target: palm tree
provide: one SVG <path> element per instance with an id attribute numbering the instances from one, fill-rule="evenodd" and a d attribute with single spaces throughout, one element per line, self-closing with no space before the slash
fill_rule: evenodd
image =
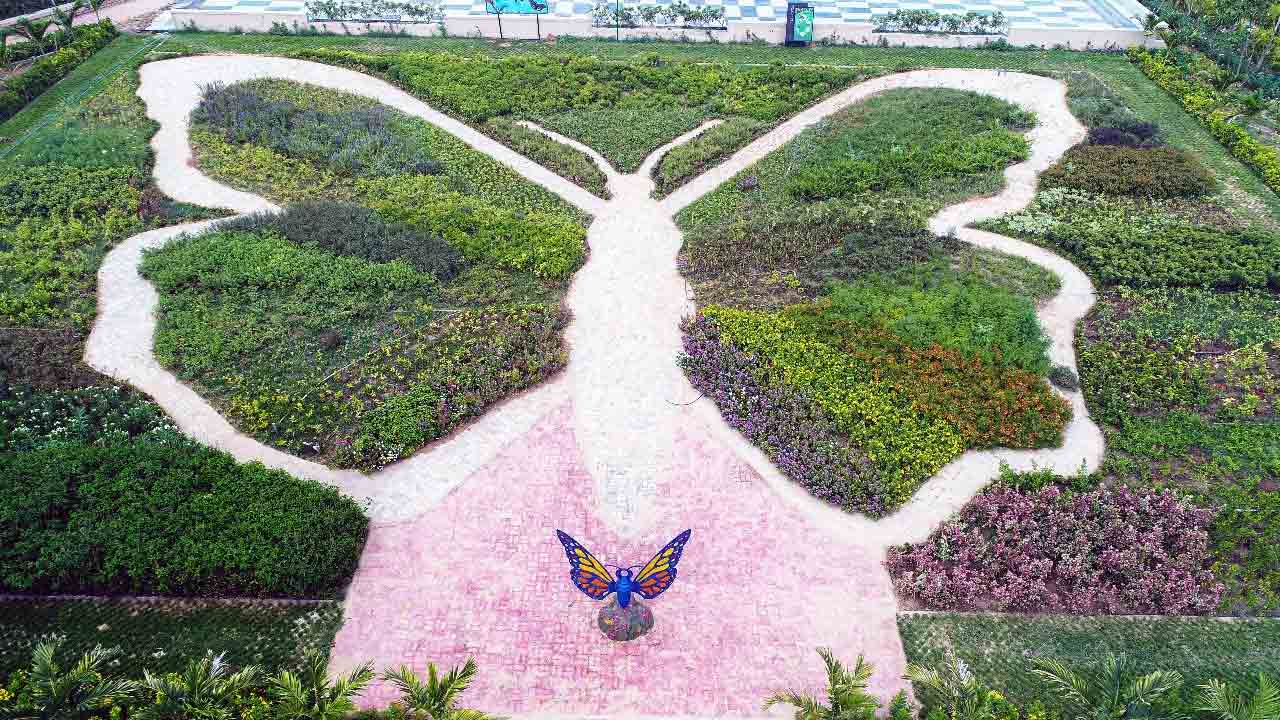
<path id="1" fill-rule="evenodd" d="M 874 668 L 860 654 L 851 672 L 834 655 L 829 648 L 819 648 L 817 651 L 825 663 L 827 675 L 827 704 L 823 705 L 819 698 L 793 690 L 778 691 L 767 698 L 762 707 L 766 711 L 776 705 L 789 705 L 796 708 L 795 720 L 871 720 L 880 705 L 879 699 L 865 691 Z"/>
<path id="2" fill-rule="evenodd" d="M 258 666 L 249 666 L 233 674 L 223 660 L 223 655 L 215 655 L 210 651 L 204 658 L 190 661 L 181 675 L 156 676 L 145 670 L 143 685 L 156 695 L 154 702 L 136 709 L 136 717 L 142 720 L 176 720 L 230 718 L 238 696 L 258 682 L 262 674 Z"/>
<path id="3" fill-rule="evenodd" d="M 911 663 L 907 665 L 904 678 L 912 683 L 925 707 L 943 707 L 954 720 L 991 720 L 995 715 L 993 708 L 993 693 L 974 676 L 964 661 L 958 658 L 954 658 L 940 670 Z"/>
<path id="4" fill-rule="evenodd" d="M 475 677 L 478 670 L 474 659 L 469 658 L 462 667 L 455 667 L 441 678 L 434 664 L 428 663 L 428 677 L 425 683 L 407 666 L 402 665 L 398 670 L 384 672 L 383 678 L 397 687 L 402 695 L 402 702 L 413 717 L 434 720 L 496 720 L 491 716 L 476 710 L 456 708 L 456 703 L 459 695 L 466 690 Z"/>
<path id="5" fill-rule="evenodd" d="M 101 19 L 99 11 L 106 0 L 87 0 L 87 6 L 91 8 L 95 15 L 95 20 L 101 24 Z"/>
<path id="6" fill-rule="evenodd" d="M 1056 660 L 1036 659 L 1032 672 L 1046 682 L 1064 705 L 1064 716 L 1071 720 L 1123 720 L 1139 717 L 1150 720 L 1172 719 L 1179 716 L 1157 713 L 1154 708 L 1165 697 L 1175 692 L 1182 686 L 1183 678 L 1179 672 L 1159 670 L 1137 676 L 1128 657 L 1123 654 L 1110 655 L 1103 661 L 1100 672 L 1082 675 Z"/>
<path id="7" fill-rule="evenodd" d="M 308 650 L 303 659 L 302 666 L 298 672 L 284 671 L 269 680 L 269 690 L 276 703 L 277 717 L 287 720 L 340 720 L 356 710 L 353 699 L 374 677 L 372 663 L 365 663 L 330 684 L 327 673 L 327 658 L 323 652 L 313 648 Z"/>
<path id="8" fill-rule="evenodd" d="M 80 717 L 96 711 L 108 708 L 116 701 L 130 698 L 137 690 L 137 684 L 127 680 L 106 680 L 101 673 L 103 666 L 119 651 L 98 646 L 83 655 L 73 667 L 64 673 L 53 658 L 62 640 L 39 642 L 33 653 L 29 679 L 31 691 L 30 704 L 11 711 L 14 718 L 39 720 Z"/>
<path id="9" fill-rule="evenodd" d="M 1201 686 L 1200 705 L 1197 710 L 1217 716 L 1221 720 L 1280 720 L 1280 688 L 1265 674 L 1259 672 L 1256 691 L 1247 700 L 1241 692 L 1229 685 L 1214 679 Z"/>
<path id="10" fill-rule="evenodd" d="M 14 21 L 13 26 L 16 32 L 23 37 L 35 44 L 39 50 L 44 50 L 44 37 L 51 24 L 49 20 L 33 20 L 25 16 Z"/>

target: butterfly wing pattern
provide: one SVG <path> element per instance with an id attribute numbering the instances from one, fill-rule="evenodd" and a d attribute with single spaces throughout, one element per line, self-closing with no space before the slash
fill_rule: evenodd
<path id="1" fill-rule="evenodd" d="M 676 578 L 677 566 L 684 546 L 691 537 L 691 529 L 687 529 L 671 541 L 646 564 L 636 576 L 635 582 L 638 586 L 638 592 L 646 599 L 653 599 L 669 588 Z"/>
<path id="2" fill-rule="evenodd" d="M 615 590 L 615 580 L 611 574 L 588 550 L 566 533 L 557 529 L 556 534 L 564 548 L 571 566 L 570 576 L 574 584 L 585 594 L 595 600 L 601 600 Z"/>

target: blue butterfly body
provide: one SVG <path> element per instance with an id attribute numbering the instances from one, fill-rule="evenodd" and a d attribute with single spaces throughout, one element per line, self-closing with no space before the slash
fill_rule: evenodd
<path id="1" fill-rule="evenodd" d="M 691 536 L 691 530 L 686 530 L 671 541 L 661 550 L 637 573 L 633 575 L 631 568 L 619 568 L 616 579 L 588 550 L 566 533 L 557 529 L 557 536 L 564 548 L 571 565 L 570 576 L 575 585 L 585 594 L 596 600 L 602 600 L 610 594 L 616 593 L 618 605 L 624 609 L 631 603 L 633 593 L 647 599 L 654 599 L 672 585 L 676 576 L 676 567 L 685 544 Z"/>
<path id="2" fill-rule="evenodd" d="M 632 592 L 638 592 L 639 586 L 632 580 L 630 569 L 619 569 L 617 578 L 610 588 L 616 593 L 619 606 L 625 608 L 629 605 Z"/>

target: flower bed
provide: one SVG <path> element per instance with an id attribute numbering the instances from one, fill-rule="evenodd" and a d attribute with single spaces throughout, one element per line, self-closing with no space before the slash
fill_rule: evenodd
<path id="1" fill-rule="evenodd" d="M 1056 444 L 1070 412 L 1066 402 L 1051 393 L 1041 376 L 1012 368 L 1001 368 L 932 343 L 918 349 L 874 323 L 858 325 L 829 310 L 799 306 L 769 314 L 711 306 L 685 326 L 685 352 L 680 362 L 699 391 L 714 399 L 728 420 L 766 448 L 787 474 L 816 495 L 847 509 L 879 515 L 904 503 L 924 481 L 966 449 L 991 446 L 1038 447 Z M 821 418 L 801 431 L 808 417 Z M 835 464 L 825 468 L 818 465 L 819 459 Z M 772 398 L 780 403 L 777 408 L 767 406 Z"/>
<path id="2" fill-rule="evenodd" d="M 1224 589 L 1206 568 L 1209 559 L 1208 540 L 1213 513 L 1182 500 L 1173 491 L 1157 492 L 1121 488 L 1072 493 L 1052 484 L 1038 489 L 1003 485 L 982 493 L 924 543 L 891 548 L 886 563 L 899 594 L 931 610 L 972 609 L 1090 614 L 1201 614 L 1216 610 Z"/>

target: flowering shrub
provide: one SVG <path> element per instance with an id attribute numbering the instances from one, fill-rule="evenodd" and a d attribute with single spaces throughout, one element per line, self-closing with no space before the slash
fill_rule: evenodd
<path id="1" fill-rule="evenodd" d="M 1200 614 L 1216 609 L 1224 589 L 1207 569 L 1209 528 L 1214 513 L 1181 500 L 1176 493 L 1118 488 L 1072 493 L 1052 484 L 1034 492 L 1000 485 L 976 497 L 958 515 L 922 543 L 891 548 L 886 563 L 898 592 L 930 609 L 980 609 L 1091 614 Z"/>
<path id="2" fill-rule="evenodd" d="M 88 387 L 76 390 L 45 393 L 35 393 L 25 389 L 16 389 L 0 383 L 0 452 L 25 452 L 56 445 L 106 445 L 135 438 L 161 443 L 181 442 L 182 435 L 159 407 L 136 394 L 118 387 Z"/>

